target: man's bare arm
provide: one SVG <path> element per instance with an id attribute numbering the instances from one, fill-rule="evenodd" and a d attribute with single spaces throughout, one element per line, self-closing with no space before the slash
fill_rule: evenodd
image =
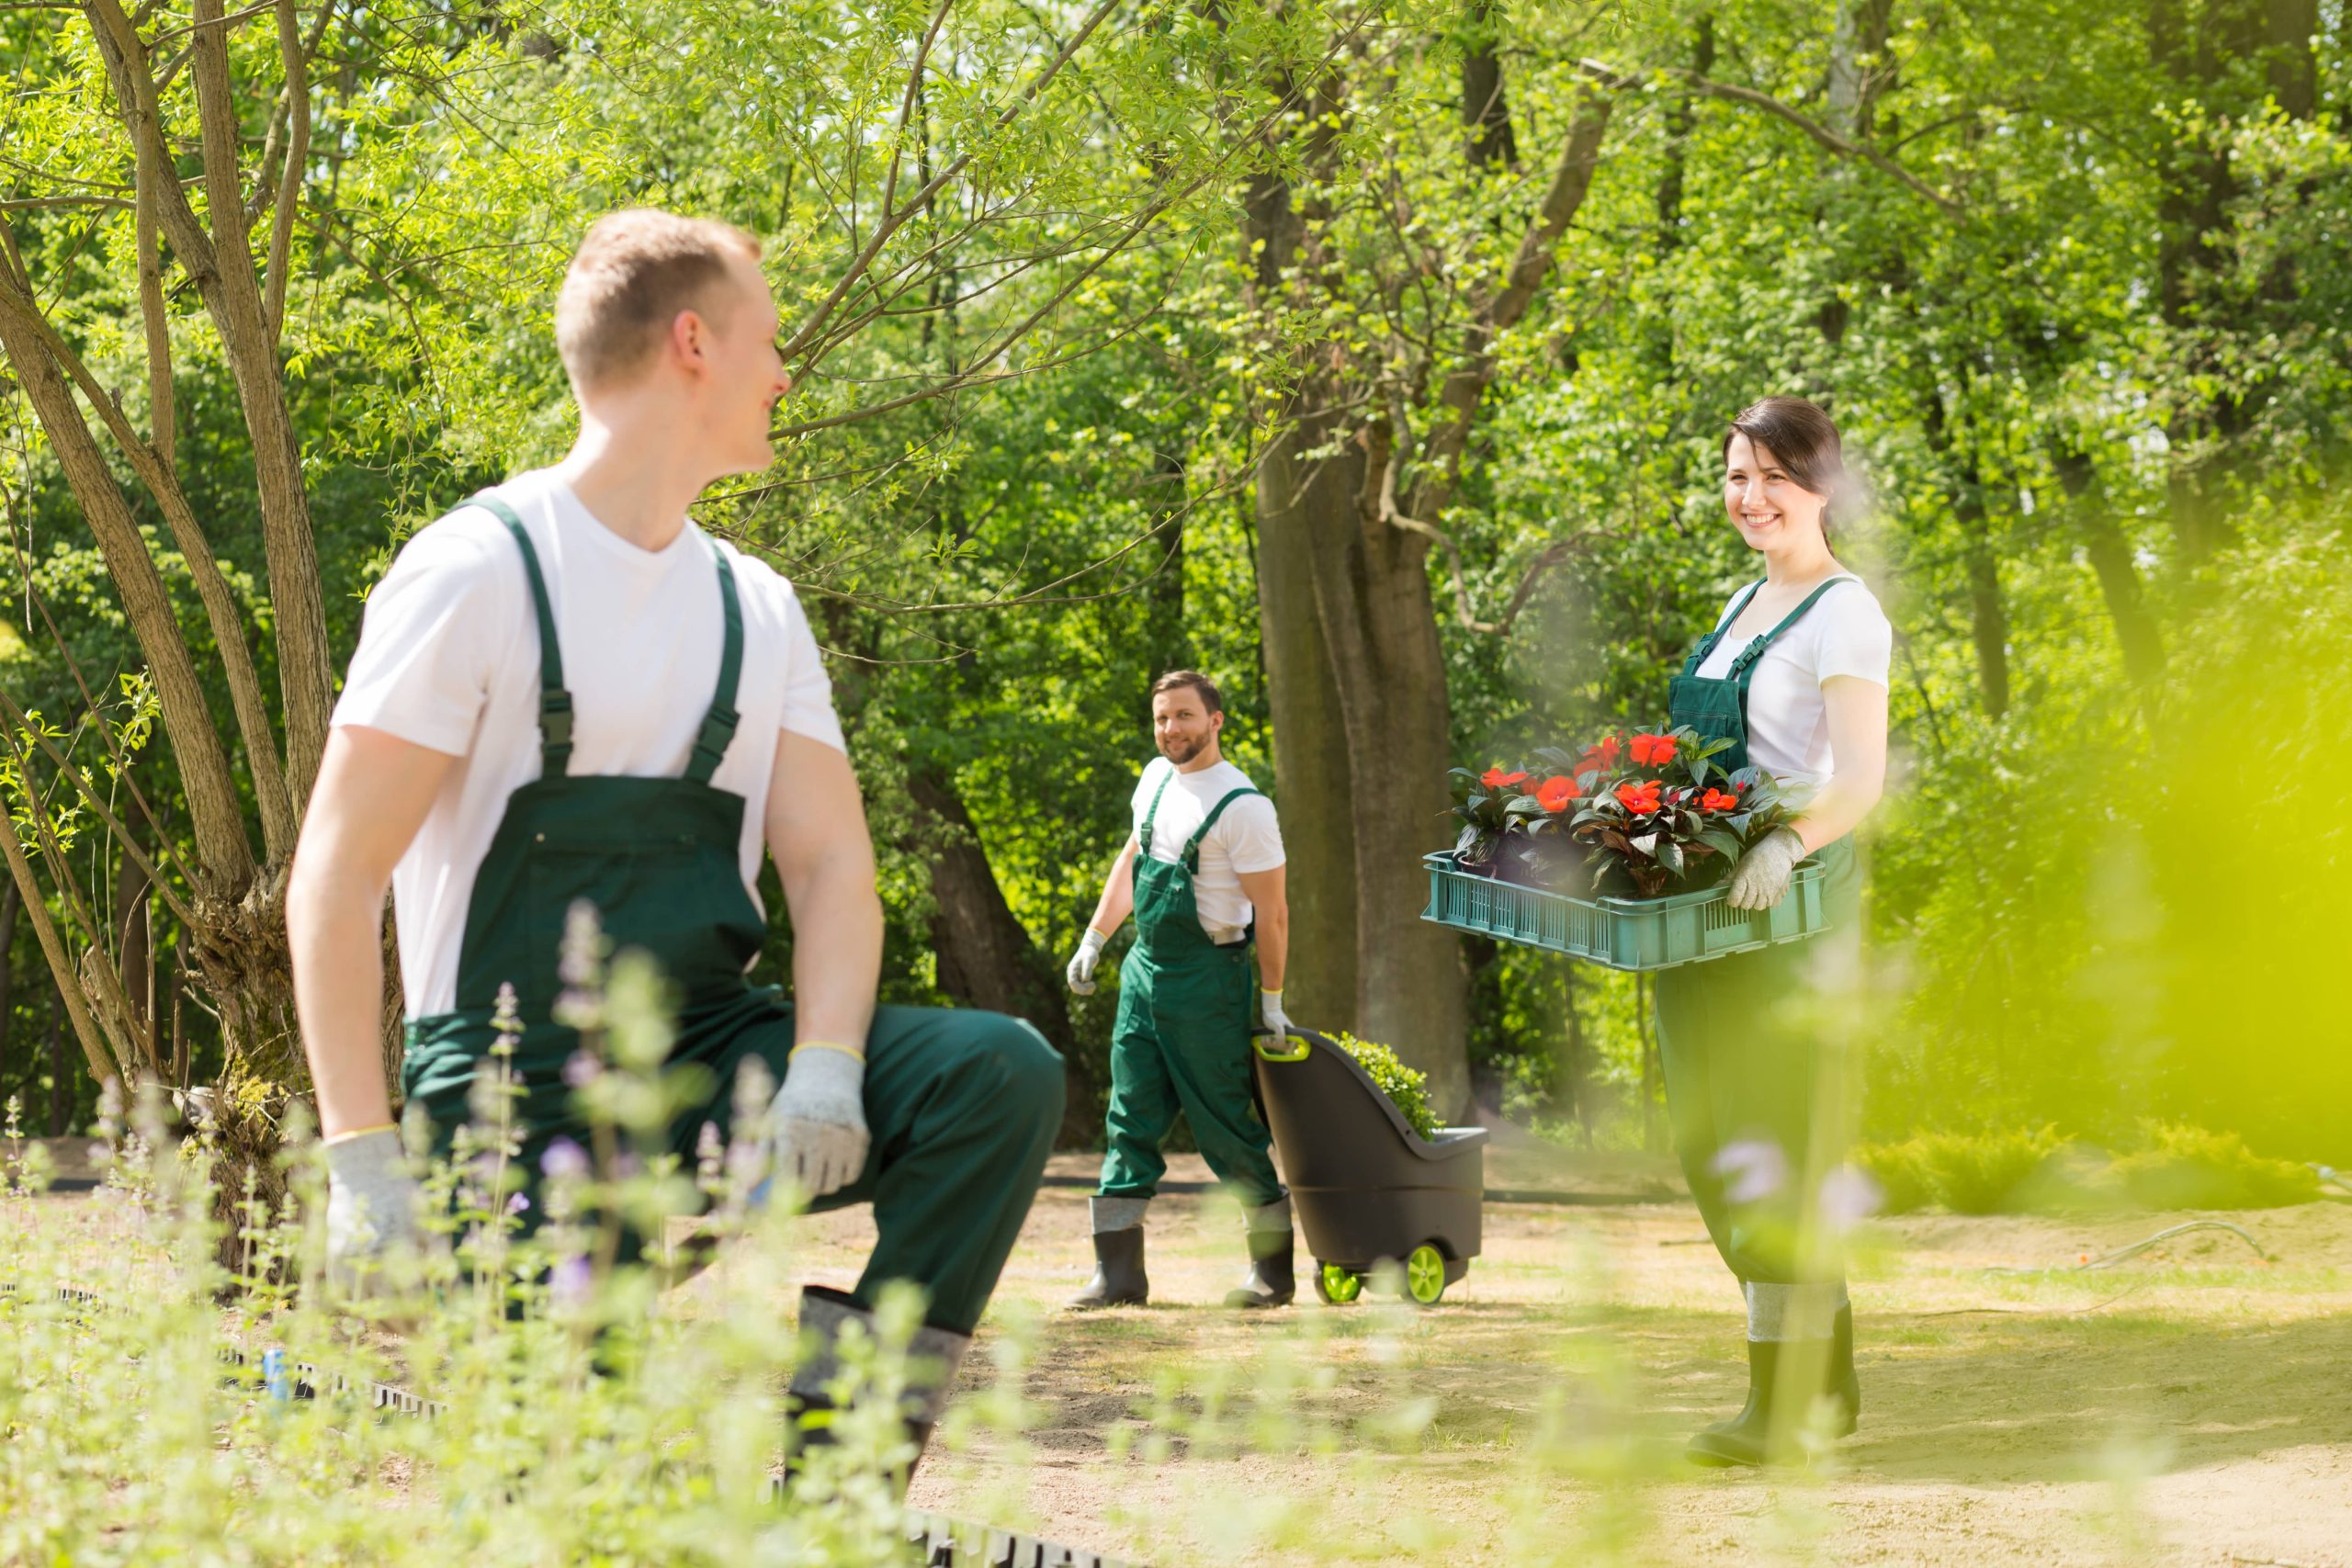
<path id="1" fill-rule="evenodd" d="M 864 1049 L 875 1008 L 885 926 L 870 837 L 854 772 L 845 755 L 828 743 L 787 732 L 781 736 L 764 817 L 766 840 L 776 865 L 794 928 L 793 984 L 798 1041 L 817 1040 Z"/>
<path id="2" fill-rule="evenodd" d="M 382 922 L 391 873 L 418 830 L 457 758 L 368 728 L 344 727 L 332 730 L 305 817 L 288 886 L 287 916 L 298 1016 L 313 1079 L 322 1136 L 330 1137 L 390 1122 L 382 1056 Z"/>
<path id="3" fill-rule="evenodd" d="M 1137 841 L 1131 833 L 1108 874 L 1089 927 L 1106 940 L 1114 935 L 1131 912 L 1133 900 L 1133 864 L 1138 851 Z"/>
<path id="4" fill-rule="evenodd" d="M 1252 904 L 1261 988 L 1278 993 L 1284 988 L 1287 958 L 1288 916 L 1286 895 L 1286 867 L 1279 865 L 1264 872 L 1237 874 L 1243 892 Z"/>

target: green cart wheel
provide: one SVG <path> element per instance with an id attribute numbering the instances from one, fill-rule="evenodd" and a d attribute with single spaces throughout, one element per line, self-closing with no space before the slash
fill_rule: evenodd
<path id="1" fill-rule="evenodd" d="M 1363 1276 L 1340 1265 L 1318 1261 L 1312 1280 L 1316 1293 L 1324 1303 L 1336 1305 L 1351 1303 L 1360 1297 L 1364 1282 Z"/>
<path id="2" fill-rule="evenodd" d="M 1442 1294 L 1446 1282 L 1445 1259 L 1435 1246 L 1423 1244 L 1413 1250 L 1405 1260 L 1404 1278 L 1404 1292 L 1408 1298 L 1424 1307 L 1435 1304 Z"/>

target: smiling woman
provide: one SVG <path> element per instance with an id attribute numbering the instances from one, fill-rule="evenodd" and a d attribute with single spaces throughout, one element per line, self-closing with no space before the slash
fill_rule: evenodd
<path id="1" fill-rule="evenodd" d="M 1835 423 L 1804 399 L 1774 397 L 1755 403 L 1731 422 L 1724 441 L 1725 511 L 1747 545 L 1765 558 L 1765 578 L 1736 594 L 1669 686 L 1672 724 L 1725 746 L 1717 760 L 1731 772 L 1753 763 L 1807 798 L 1789 822 L 1750 841 L 1731 873 L 1727 904 L 1745 910 L 1772 907 L 1787 897 L 1797 863 L 1810 856 L 1821 863 L 1827 935 L 1663 972 L 1656 982 L 1660 1058 L 1678 1156 L 1721 1257 L 1742 1283 L 1748 1305 L 1749 1398 L 1740 1414 L 1695 1436 L 1687 1450 L 1703 1464 L 1754 1464 L 1793 1452 L 1799 1427 L 1822 1419 L 1830 1437 L 1852 1432 L 1860 1405 L 1838 1241 L 1824 1220 L 1838 1185 L 1852 1108 L 1849 1052 L 1839 1003 L 1853 994 L 1859 964 L 1860 874 L 1850 834 L 1878 801 L 1883 782 L 1891 628 L 1871 591 L 1835 559 L 1826 534 L 1830 505 L 1848 485 Z"/>

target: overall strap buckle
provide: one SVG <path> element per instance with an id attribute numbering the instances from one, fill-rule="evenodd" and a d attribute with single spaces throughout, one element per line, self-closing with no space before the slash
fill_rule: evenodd
<path id="1" fill-rule="evenodd" d="M 684 777 L 692 782 L 708 784 L 723 760 L 740 722 L 740 713 L 730 705 L 715 703 L 703 719 Z"/>
<path id="2" fill-rule="evenodd" d="M 539 702 L 538 720 L 542 737 L 543 773 L 547 776 L 560 776 L 565 772 L 572 748 L 573 704 L 568 689 L 542 690 Z"/>

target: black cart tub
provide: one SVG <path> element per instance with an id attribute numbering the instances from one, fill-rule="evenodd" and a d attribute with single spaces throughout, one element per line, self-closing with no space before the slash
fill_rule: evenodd
<path id="1" fill-rule="evenodd" d="M 1405 1295 L 1423 1305 L 1433 1304 L 1481 1250 L 1484 1127 L 1443 1128 L 1429 1140 L 1417 1135 L 1369 1075 L 1336 1043 L 1317 1032 L 1298 1030 L 1283 1040 L 1258 1035 L 1252 1063 L 1268 1123 L 1292 1194 L 1295 1217 L 1316 1262 L 1312 1281 L 1326 1303 L 1353 1302 L 1378 1264 L 1391 1261 L 1402 1269 Z"/>

